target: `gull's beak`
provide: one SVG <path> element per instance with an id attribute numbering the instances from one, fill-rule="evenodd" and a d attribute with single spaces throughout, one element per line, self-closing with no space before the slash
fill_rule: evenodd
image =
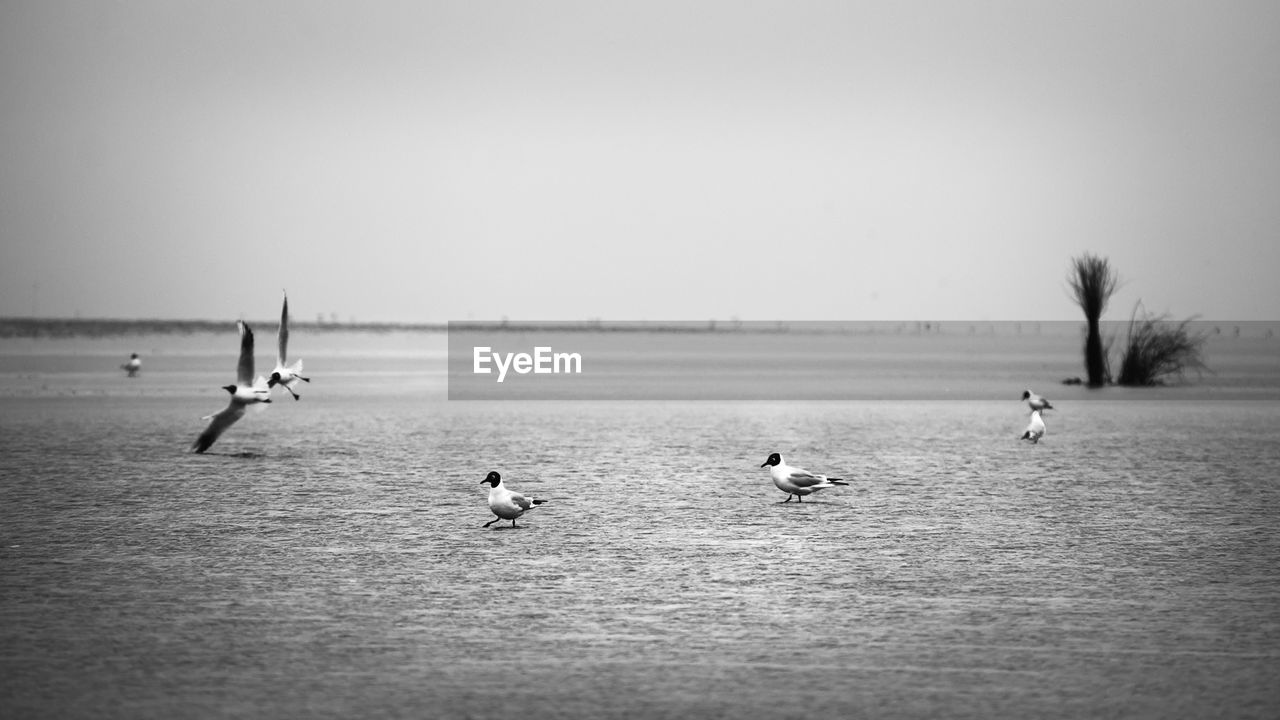
<path id="1" fill-rule="evenodd" d="M 766 467 L 770 464 L 767 461 L 759 466 L 762 468 Z"/>

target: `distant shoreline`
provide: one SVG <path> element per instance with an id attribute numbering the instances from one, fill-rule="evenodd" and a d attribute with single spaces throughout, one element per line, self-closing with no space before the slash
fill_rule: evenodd
<path id="1" fill-rule="evenodd" d="M 1084 322 L 1075 320 L 1029 321 L 746 321 L 726 320 L 688 321 L 467 321 L 443 323 L 343 322 L 293 321 L 290 326 L 296 331 L 316 333 L 446 333 L 450 331 L 575 332 L 740 333 L 823 335 L 829 334 L 991 336 L 1031 335 L 1062 336 L 1083 333 Z M 18 339 L 133 336 L 137 335 L 219 333 L 234 326 L 234 321 L 151 319 L 0 317 L 0 339 Z M 1205 335 L 1246 338 L 1272 338 L 1280 333 L 1280 321 L 1226 321 L 1192 320 L 1190 328 Z M 1123 334 L 1129 323 L 1124 320 L 1107 320 L 1102 322 L 1104 335 Z M 257 319 L 248 321 L 261 329 L 275 328 L 277 319 Z"/>
<path id="2" fill-rule="evenodd" d="M 134 335 L 218 333 L 235 327 L 235 321 L 187 320 L 55 318 L 0 318 L 0 338 L 53 338 L 76 337 L 106 337 Z M 431 324 L 358 322 L 334 323 L 300 322 L 291 319 L 290 327 L 295 331 L 318 332 L 447 332 L 448 325 L 441 323 Z M 251 325 L 274 330 L 278 320 L 248 320 Z"/>

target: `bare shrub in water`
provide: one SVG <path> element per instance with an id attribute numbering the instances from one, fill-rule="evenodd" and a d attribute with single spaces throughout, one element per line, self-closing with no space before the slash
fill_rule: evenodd
<path id="1" fill-rule="evenodd" d="M 1144 313 L 1142 319 L 1137 318 L 1139 309 L 1136 305 L 1130 320 L 1127 337 L 1123 353 L 1118 383 L 1127 386 L 1149 386 L 1163 384 L 1167 377 L 1176 376 L 1181 377 L 1188 368 L 1200 372 L 1208 369 L 1202 358 L 1202 348 L 1208 336 L 1188 331 L 1189 319 L 1176 324 L 1168 322 L 1167 315 L 1155 316 Z"/>
<path id="2" fill-rule="evenodd" d="M 1110 266 L 1107 259 L 1087 253 L 1072 260 L 1072 269 L 1067 279 L 1076 301 L 1085 314 L 1088 325 L 1088 332 L 1085 348 L 1085 362 L 1089 387 L 1102 387 L 1110 378 L 1106 349 L 1101 338 L 1099 324 L 1100 318 L 1111 296 L 1118 286 L 1118 276 Z"/>

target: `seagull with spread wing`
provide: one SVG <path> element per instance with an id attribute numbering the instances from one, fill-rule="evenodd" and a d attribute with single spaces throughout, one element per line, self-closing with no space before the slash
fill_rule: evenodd
<path id="1" fill-rule="evenodd" d="M 202 418 L 211 421 L 193 444 L 192 448 L 195 453 L 204 453 L 226 429 L 240 419 L 244 414 L 247 406 L 262 403 L 270 403 L 270 389 L 265 378 L 261 376 L 254 378 L 254 342 L 252 330 L 244 321 L 238 321 L 237 325 L 240 333 L 241 341 L 236 384 L 222 387 L 231 394 L 228 406 L 218 413 Z"/>
<path id="2" fill-rule="evenodd" d="M 277 356 L 276 365 L 268 380 L 268 387 L 279 385 L 283 386 L 297 401 L 300 395 L 293 389 L 299 381 L 310 382 L 310 378 L 304 377 L 300 374 L 303 369 L 303 361 L 299 359 L 291 365 L 286 365 L 287 347 L 289 335 L 288 324 L 288 303 L 286 294 L 283 301 L 280 323 L 278 327 L 277 342 Z"/>

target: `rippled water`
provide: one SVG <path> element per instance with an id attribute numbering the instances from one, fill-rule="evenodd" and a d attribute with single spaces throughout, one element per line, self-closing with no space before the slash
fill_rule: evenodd
<path id="1" fill-rule="evenodd" d="M 1017 399 L 968 402 L 509 402 L 447 403 L 438 373 L 393 372 L 356 382 L 337 363 L 295 402 L 281 399 L 232 428 L 205 457 L 185 452 L 222 391 L 197 389 L 195 369 L 99 386 L 82 376 L 52 377 L 81 391 L 0 397 L 0 698 L 14 717 L 815 717 L 1275 717 L 1280 708 L 1280 413 L 1272 403 L 1110 393 L 1062 395 L 1041 445 L 1017 442 L 1026 414 Z M 799 465 L 844 475 L 853 485 L 786 505 L 760 465 L 773 450 Z M 498 469 L 512 487 L 550 500 L 511 527 L 490 520 L 480 479 Z"/>

